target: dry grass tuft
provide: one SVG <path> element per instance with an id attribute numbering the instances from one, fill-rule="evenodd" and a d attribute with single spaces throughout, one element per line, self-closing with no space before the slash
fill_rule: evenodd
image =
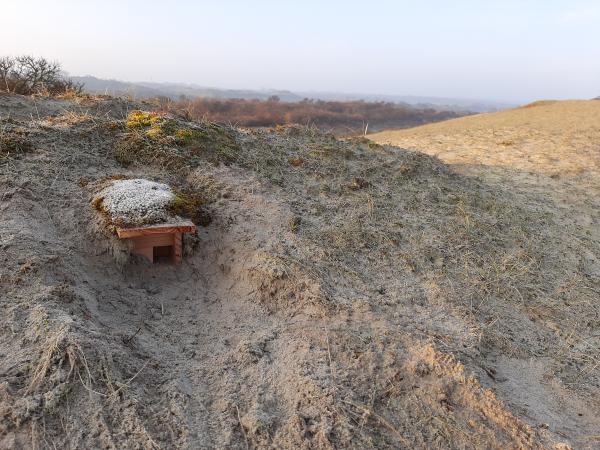
<path id="1" fill-rule="evenodd" d="M 61 327 L 46 338 L 45 342 L 42 347 L 41 355 L 32 375 L 28 390 L 31 392 L 38 388 L 42 383 L 51 366 L 57 359 L 61 359 L 66 355 L 71 365 L 71 372 L 74 366 L 75 362 L 69 358 L 70 353 L 66 351 L 66 343 L 67 327 Z"/>
<path id="2" fill-rule="evenodd" d="M 18 128 L 10 129 L 10 130 L 5 127 L 0 129 L 0 160 L 10 158 L 24 154 L 33 150 L 33 144 L 27 137 L 27 132 Z"/>

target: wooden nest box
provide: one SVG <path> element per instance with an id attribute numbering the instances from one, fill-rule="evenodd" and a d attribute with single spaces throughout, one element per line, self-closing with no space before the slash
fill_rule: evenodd
<path id="1" fill-rule="evenodd" d="M 101 188 L 92 199 L 92 206 L 104 216 L 108 224 L 117 224 L 116 231 L 118 238 L 128 241 L 128 246 L 133 254 L 141 255 L 151 262 L 170 262 L 179 265 L 182 261 L 183 233 L 192 233 L 196 231 L 196 227 L 191 221 L 173 214 L 172 207 L 173 202 L 179 199 L 177 194 L 166 184 L 140 178 L 117 178 L 100 181 Z"/>
<path id="2" fill-rule="evenodd" d="M 117 228 L 117 234 L 120 239 L 125 239 L 130 241 L 132 245 L 132 253 L 146 257 L 151 263 L 160 262 L 168 262 L 179 265 L 182 261 L 182 239 L 183 233 L 192 233 L 196 231 L 196 226 L 190 221 L 182 221 L 174 223 L 164 223 L 128 228 Z"/>

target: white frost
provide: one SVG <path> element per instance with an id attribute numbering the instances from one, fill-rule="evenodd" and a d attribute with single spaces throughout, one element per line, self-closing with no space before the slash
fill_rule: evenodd
<path id="1" fill-rule="evenodd" d="M 143 179 L 125 179 L 123 180 L 115 180 L 111 185 L 100 192 L 99 197 L 103 198 L 103 208 L 113 221 L 128 224 L 147 224 L 165 222 L 169 217 L 168 206 L 175 196 L 170 187 L 165 184 Z"/>

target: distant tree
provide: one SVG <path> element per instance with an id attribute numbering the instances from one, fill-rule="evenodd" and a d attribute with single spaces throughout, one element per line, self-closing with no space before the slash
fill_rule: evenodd
<path id="1" fill-rule="evenodd" d="M 172 102 L 172 99 L 171 98 L 167 96 L 162 95 L 160 96 L 156 96 L 154 100 L 162 107 L 168 106 L 168 104 Z"/>
<path id="2" fill-rule="evenodd" d="M 44 58 L 37 58 L 30 56 L 21 56 L 17 57 L 4 57 L 0 58 L 0 91 L 28 95 L 35 94 L 54 95 L 68 93 L 73 93 L 80 94 L 83 90 L 83 84 L 75 82 L 62 74 L 60 64 L 56 62 L 51 62 Z"/>

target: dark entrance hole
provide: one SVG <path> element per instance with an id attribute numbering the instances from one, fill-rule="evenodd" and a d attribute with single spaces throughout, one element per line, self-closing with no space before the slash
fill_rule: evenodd
<path id="1" fill-rule="evenodd" d="M 172 261 L 173 251 L 173 246 L 154 246 L 153 249 L 153 259 L 155 263 L 168 263 Z"/>

